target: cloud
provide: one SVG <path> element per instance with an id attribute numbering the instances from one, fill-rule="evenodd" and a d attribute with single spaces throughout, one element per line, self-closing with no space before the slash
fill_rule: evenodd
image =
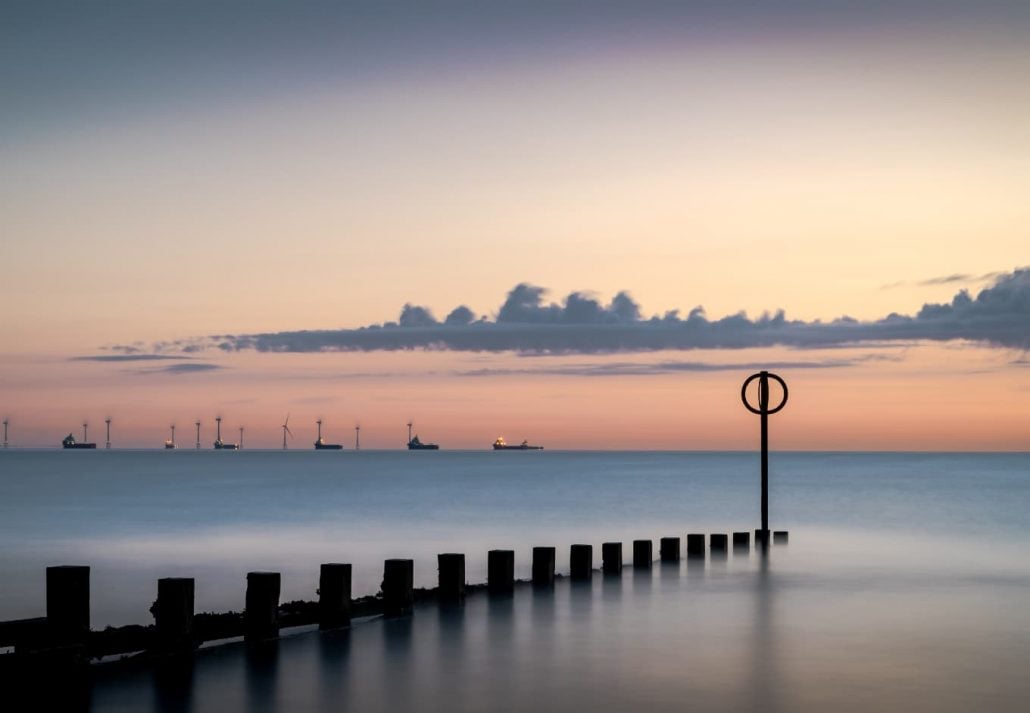
<path id="1" fill-rule="evenodd" d="M 136 371 L 135 373 L 144 375 L 157 374 L 170 374 L 177 375 L 206 372 L 225 368 L 220 365 L 210 363 L 198 362 L 187 362 L 185 363 L 178 363 L 156 368 L 142 369 Z"/>
<path id="2" fill-rule="evenodd" d="M 456 376 L 481 377 L 492 377 L 538 375 L 601 377 L 614 376 L 649 376 L 688 372 L 715 372 L 730 371 L 735 372 L 766 369 L 787 370 L 845 368 L 865 362 L 882 360 L 882 354 L 851 359 L 839 359 L 819 361 L 750 362 L 722 363 L 684 361 L 667 361 L 651 363 L 620 362 L 584 364 L 568 364 L 518 369 L 502 368 L 487 368 L 455 372 Z"/>
<path id="3" fill-rule="evenodd" d="M 133 362 L 152 361 L 175 360 L 184 360 L 190 357 L 164 354 L 151 354 L 133 353 L 131 354 L 103 355 L 89 355 L 72 357 L 70 361 L 114 362 Z"/>
<path id="4" fill-rule="evenodd" d="M 978 275 L 974 275 L 963 273 L 958 273 L 947 275 L 934 277 L 914 282 L 902 281 L 887 284 L 883 285 L 881 289 L 890 289 L 905 286 L 927 287 L 944 285 L 961 284 L 973 284 L 982 283 L 995 280 L 1005 275 L 1003 272 L 991 272 Z"/>
<path id="5" fill-rule="evenodd" d="M 701 306 L 691 309 L 684 318 L 677 309 L 648 318 L 642 318 L 639 307 L 627 292 L 619 292 L 608 305 L 586 292 L 572 292 L 561 303 L 545 301 L 546 289 L 523 282 L 512 289 L 493 320 L 482 318 L 473 322 L 471 310 L 458 308 L 441 324 L 427 308 L 406 303 L 397 322 L 344 329 L 215 336 L 153 345 L 154 353 L 189 353 L 214 348 L 226 351 L 254 350 L 264 352 L 378 351 L 425 349 L 476 352 L 513 352 L 523 354 L 593 354 L 666 350 L 729 349 L 781 346 L 805 349 L 862 344 L 894 344 L 924 340 L 935 341 L 967 340 L 993 346 L 1025 350 L 1030 348 L 1030 269 L 1019 269 L 998 277 L 974 297 L 966 290 L 959 291 L 949 303 L 926 303 L 913 317 L 893 313 L 879 320 L 861 321 L 845 316 L 829 322 L 790 320 L 781 310 L 751 319 L 744 312 L 710 320 Z"/>
<path id="6" fill-rule="evenodd" d="M 166 366 L 161 369 L 164 373 L 181 374 L 202 372 L 216 370 L 225 368 L 216 364 L 197 362 L 182 363 Z"/>

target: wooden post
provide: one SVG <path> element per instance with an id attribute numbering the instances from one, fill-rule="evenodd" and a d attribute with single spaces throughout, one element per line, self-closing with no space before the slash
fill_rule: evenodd
<path id="1" fill-rule="evenodd" d="M 692 533 L 687 535 L 687 557 L 690 559 L 704 559 L 705 555 L 705 535 L 701 533 Z"/>
<path id="2" fill-rule="evenodd" d="M 438 555 L 438 592 L 439 600 L 444 603 L 461 603 L 465 597 L 465 555 L 460 553 L 444 553 Z"/>
<path id="3" fill-rule="evenodd" d="M 651 569 L 653 561 L 653 544 L 652 540 L 634 540 L 633 545 L 633 567 L 639 569 Z"/>
<path id="4" fill-rule="evenodd" d="M 747 554 L 750 550 L 750 532 L 745 531 L 743 532 L 734 532 L 732 538 L 733 548 L 735 553 Z"/>
<path id="5" fill-rule="evenodd" d="M 602 544 L 602 569 L 605 575 L 620 575 L 623 567 L 622 546 L 622 542 L 607 542 Z"/>
<path id="6" fill-rule="evenodd" d="M 761 529 L 757 529 L 754 531 L 756 548 L 763 549 L 768 547 L 772 540 L 771 531 Z"/>
<path id="7" fill-rule="evenodd" d="M 153 611 L 155 622 L 157 649 L 165 652 L 188 651 L 195 647 L 193 628 L 195 593 L 195 582 L 193 578 L 163 578 L 158 580 L 158 589 L 157 598 Z"/>
<path id="8" fill-rule="evenodd" d="M 489 550 L 488 555 L 488 591 L 492 594 L 512 594 L 514 587 L 514 550 Z"/>
<path id="9" fill-rule="evenodd" d="M 384 616 L 395 617 L 410 615 L 413 608 L 413 559 L 387 559 L 384 564 L 384 577 L 382 585 Z"/>
<path id="10" fill-rule="evenodd" d="M 773 540 L 774 544 L 787 544 L 789 532 L 787 531 L 773 531 Z"/>
<path id="11" fill-rule="evenodd" d="M 277 637 L 279 632 L 278 610 L 280 594 L 281 579 L 279 572 L 249 572 L 247 576 L 246 602 L 244 616 L 244 632 L 245 640 L 251 643 Z"/>
<path id="12" fill-rule="evenodd" d="M 590 579 L 592 575 L 592 545 L 586 544 L 572 544 L 570 550 L 570 577 L 575 580 L 581 580 Z"/>
<path id="13" fill-rule="evenodd" d="M 679 562 L 681 558 L 680 555 L 680 537 L 664 537 L 660 539 L 660 558 L 663 563 Z"/>
<path id="14" fill-rule="evenodd" d="M 725 558 L 727 554 L 728 537 L 725 533 L 719 534 L 714 533 L 709 536 L 710 549 L 712 557 L 716 557 Z"/>
<path id="15" fill-rule="evenodd" d="M 320 566 L 318 613 L 319 621 L 319 629 L 325 630 L 349 626 L 351 619 L 352 565 L 344 563 L 325 563 Z"/>
<path id="16" fill-rule="evenodd" d="M 84 644 L 90 629 L 90 568 L 86 566 L 53 566 L 46 569 L 46 609 L 47 627 L 55 644 Z"/>
<path id="17" fill-rule="evenodd" d="M 553 547 L 533 547 L 532 581 L 535 586 L 548 587 L 553 586 L 555 577 L 555 561 L 556 549 Z"/>

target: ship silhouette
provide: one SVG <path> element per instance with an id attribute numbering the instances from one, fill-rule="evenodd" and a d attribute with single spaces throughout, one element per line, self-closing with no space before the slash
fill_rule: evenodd
<path id="1" fill-rule="evenodd" d="M 72 434 L 70 433 L 62 440 L 62 447 L 65 449 L 96 449 L 96 442 L 77 442 Z"/>
<path id="2" fill-rule="evenodd" d="M 543 450 L 543 446 L 530 445 L 527 440 L 523 440 L 521 444 L 517 445 L 510 445 L 506 443 L 503 437 L 498 437 L 493 444 L 493 450 Z"/>
<path id="3" fill-rule="evenodd" d="M 62 440 L 62 447 L 65 449 L 96 449 L 96 443 L 92 442 L 88 442 L 88 423 L 85 422 L 82 424 L 83 428 L 83 442 L 77 442 L 71 432 Z"/>
<path id="4" fill-rule="evenodd" d="M 408 422 L 408 437 L 407 448 L 410 450 L 439 450 L 439 445 L 434 443 L 423 443 L 419 438 L 417 434 L 413 436 L 412 433 L 412 422 Z"/>
<path id="5" fill-rule="evenodd" d="M 314 443 L 314 450 L 342 450 L 343 446 L 339 444 L 326 443 L 323 438 L 321 432 L 322 422 L 321 418 L 316 422 L 318 427 L 318 434 L 317 439 Z"/>

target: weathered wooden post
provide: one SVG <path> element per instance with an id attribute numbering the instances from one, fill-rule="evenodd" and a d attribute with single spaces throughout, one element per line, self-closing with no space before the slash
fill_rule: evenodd
<path id="1" fill-rule="evenodd" d="M 734 552 L 740 554 L 747 554 L 750 550 L 750 532 L 734 532 L 732 540 Z"/>
<path id="2" fill-rule="evenodd" d="M 549 587 L 553 586 L 555 577 L 555 561 L 556 549 L 553 547 L 533 547 L 532 577 L 532 581 L 535 586 L 542 587 Z"/>
<path id="3" fill-rule="evenodd" d="M 384 577 L 382 585 L 384 616 L 395 617 L 410 615 L 413 609 L 413 559 L 387 559 L 384 564 Z"/>
<path id="4" fill-rule="evenodd" d="M 771 532 L 767 530 L 757 529 L 754 532 L 754 536 L 756 549 L 762 550 L 762 551 L 766 550 L 771 543 Z"/>
<path id="5" fill-rule="evenodd" d="M 773 542 L 776 544 L 788 544 L 788 531 L 773 531 Z"/>
<path id="6" fill-rule="evenodd" d="M 663 563 L 679 562 L 681 558 L 680 553 L 680 537 L 664 537 L 660 539 L 660 558 Z"/>
<path id="7" fill-rule="evenodd" d="M 319 629 L 326 630 L 349 626 L 351 619 L 352 565 L 347 563 L 325 563 L 320 566 L 318 611 L 319 623 Z"/>
<path id="8" fill-rule="evenodd" d="M 691 533 L 686 535 L 687 543 L 687 557 L 690 559 L 704 559 L 705 555 L 705 535 L 702 533 Z"/>
<path id="9" fill-rule="evenodd" d="M 710 535 L 709 540 L 711 554 L 713 558 L 725 558 L 727 554 L 728 537 L 725 533 L 720 534 L 714 533 Z"/>
<path id="10" fill-rule="evenodd" d="M 581 580 L 590 579 L 592 575 L 592 545 L 586 544 L 572 544 L 570 550 L 570 577 L 575 580 Z"/>
<path id="11" fill-rule="evenodd" d="M 277 637 L 279 632 L 278 610 L 281 584 L 280 572 L 249 572 L 247 576 L 247 585 L 244 618 L 244 636 L 246 641 L 252 643 Z"/>
<path id="12" fill-rule="evenodd" d="M 460 553 L 444 553 L 438 555 L 438 595 L 441 602 L 450 604 L 461 603 L 465 597 L 465 555 Z"/>
<path id="13" fill-rule="evenodd" d="M 514 587 L 514 550 L 489 550 L 488 555 L 488 591 L 492 594 L 508 595 L 513 593 Z"/>
<path id="14" fill-rule="evenodd" d="M 607 542 L 602 544 L 602 570 L 605 575 L 620 575 L 623 567 L 622 546 L 622 542 Z"/>
<path id="15" fill-rule="evenodd" d="M 90 568 L 86 566 L 77 566 L 66 565 L 46 567 L 46 610 L 47 628 L 50 636 L 55 644 L 64 645 L 84 644 L 90 630 Z"/>
<path id="16" fill-rule="evenodd" d="M 192 650 L 196 644 L 193 634 L 193 628 L 195 593 L 195 582 L 193 578 L 160 578 L 158 582 L 157 599 L 152 612 L 155 618 L 156 648 L 165 652 L 179 652 Z"/>
<path id="17" fill-rule="evenodd" d="M 652 540 L 634 540 L 633 545 L 633 566 L 637 569 L 651 569 L 653 562 L 653 544 Z"/>

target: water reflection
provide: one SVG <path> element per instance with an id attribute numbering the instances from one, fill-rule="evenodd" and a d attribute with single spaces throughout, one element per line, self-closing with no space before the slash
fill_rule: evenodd
<path id="1" fill-rule="evenodd" d="M 776 668 L 777 664 L 776 627 L 773 618 L 775 589 L 770 573 L 769 552 L 767 548 L 759 548 L 757 569 L 754 579 L 754 620 L 750 629 L 752 633 L 750 672 L 751 670 L 751 685 L 744 689 L 752 692 L 750 709 L 757 711 L 767 711 L 771 713 L 781 710 L 776 683 L 777 679 Z"/>
<path id="2" fill-rule="evenodd" d="M 1023 605 L 1030 580 L 1026 566 L 1011 561 L 991 577 L 972 577 L 969 572 L 934 568 L 930 549 L 896 561 L 867 550 L 866 561 L 829 551 L 799 556 L 797 543 L 772 549 L 767 556 L 733 557 L 727 562 L 689 561 L 580 582 L 559 579 L 553 590 L 519 586 L 512 597 L 491 597 L 476 592 L 458 607 L 419 606 L 411 618 L 359 621 L 350 630 L 296 635 L 257 649 L 236 644 L 200 652 L 191 665 L 164 667 L 151 673 L 101 677 L 94 688 L 94 711 L 134 710 L 240 713 L 252 711 L 469 712 L 487 710 L 568 713 L 629 711 L 864 711 L 868 710 L 1021 711 L 1030 690 L 1022 669 L 1030 656 L 1030 614 Z M 953 549 L 938 557 L 953 563 Z"/>
<path id="3" fill-rule="evenodd" d="M 246 709 L 253 713 L 271 712 L 278 710 L 276 696 L 277 691 L 280 645 L 280 641 L 271 641 L 244 647 L 245 671 L 245 693 Z"/>
<path id="4" fill-rule="evenodd" d="M 188 713 L 193 710 L 192 701 L 194 680 L 194 660 L 192 656 L 177 656 L 160 663 L 154 673 L 153 694 L 154 710 L 158 713 Z"/>
<path id="5" fill-rule="evenodd" d="M 326 711 L 337 710 L 337 702 L 345 700 L 349 697 L 349 680 L 351 657 L 352 632 L 349 628 L 324 633 L 317 637 L 318 654 L 316 660 L 319 697 L 322 702 L 321 708 Z"/>
<path id="6" fill-rule="evenodd" d="M 415 670 L 413 647 L 414 617 L 407 617 L 382 619 L 378 621 L 382 636 L 381 664 L 379 673 L 381 705 L 384 710 L 417 710 L 416 703 L 420 693 L 414 684 Z"/>

